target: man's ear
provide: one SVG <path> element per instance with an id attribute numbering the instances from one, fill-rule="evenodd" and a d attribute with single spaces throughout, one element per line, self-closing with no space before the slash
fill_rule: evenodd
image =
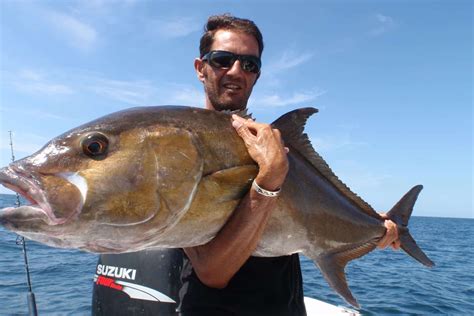
<path id="1" fill-rule="evenodd" d="M 204 82 L 205 78 L 204 73 L 204 67 L 205 67 L 204 63 L 201 59 L 197 58 L 194 61 L 194 66 L 198 79 L 202 82 Z"/>

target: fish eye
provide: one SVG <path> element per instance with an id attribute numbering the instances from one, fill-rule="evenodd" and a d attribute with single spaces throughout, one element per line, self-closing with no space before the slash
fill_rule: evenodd
<path id="1" fill-rule="evenodd" d="M 82 149 L 84 154 L 96 160 L 100 160 L 105 158 L 108 151 L 108 146 L 109 142 L 106 136 L 100 133 L 95 133 L 86 136 L 82 141 L 81 146 L 82 144 Z"/>

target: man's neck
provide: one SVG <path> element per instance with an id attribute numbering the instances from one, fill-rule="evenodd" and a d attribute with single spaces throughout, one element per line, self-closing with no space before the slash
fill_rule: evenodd
<path id="1" fill-rule="evenodd" d="M 216 110 L 212 104 L 208 102 L 206 102 L 205 108 L 209 110 Z"/>

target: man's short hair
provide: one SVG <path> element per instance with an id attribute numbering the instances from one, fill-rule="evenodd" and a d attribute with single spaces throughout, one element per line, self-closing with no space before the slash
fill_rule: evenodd
<path id="1" fill-rule="evenodd" d="M 259 57 L 261 57 L 264 48 L 263 37 L 259 29 L 253 21 L 236 17 L 229 14 L 218 15 L 210 16 L 204 28 L 204 33 L 200 40 L 200 57 L 202 58 L 205 54 L 209 52 L 214 40 L 215 33 L 219 30 L 229 30 L 242 32 L 249 35 L 253 36 L 256 40 L 259 46 Z"/>

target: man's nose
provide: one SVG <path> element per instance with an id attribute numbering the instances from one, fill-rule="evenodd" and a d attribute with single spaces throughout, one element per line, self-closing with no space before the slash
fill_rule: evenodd
<path id="1" fill-rule="evenodd" d="M 241 66 L 240 60 L 237 59 L 232 66 L 228 69 L 227 73 L 230 74 L 239 75 L 243 75 L 243 70 Z"/>

